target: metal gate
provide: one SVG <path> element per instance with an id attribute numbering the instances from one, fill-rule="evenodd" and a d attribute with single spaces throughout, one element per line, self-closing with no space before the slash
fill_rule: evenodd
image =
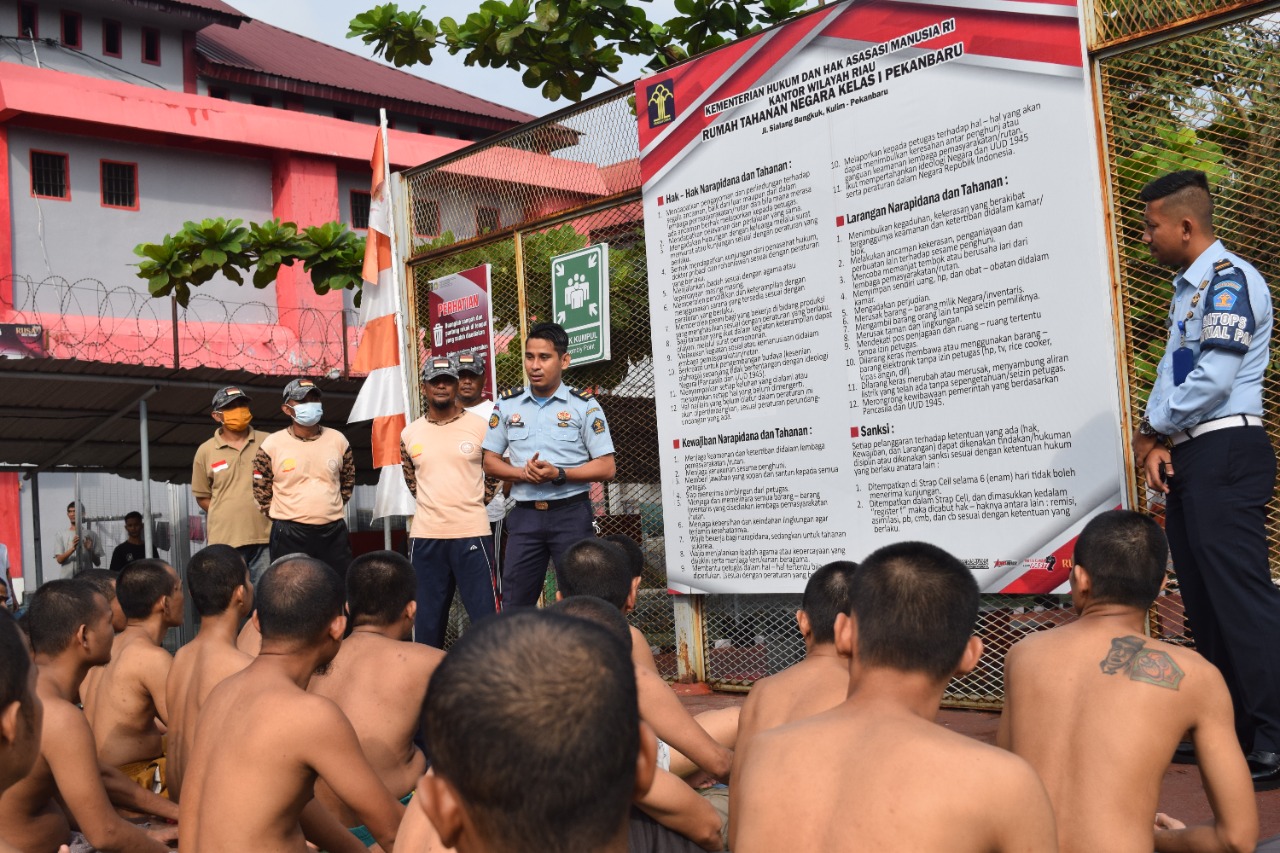
<path id="1" fill-rule="evenodd" d="M 641 543 L 649 562 L 634 622 L 648 637 L 664 675 L 697 674 L 721 689 L 739 689 L 802 658 L 804 648 L 794 621 L 799 595 L 710 595 L 680 602 L 686 645 L 678 662 L 674 596 L 667 595 L 640 176 L 631 89 L 624 87 L 405 173 L 410 225 L 410 323 L 422 358 L 428 351 L 425 298 L 433 280 L 484 263 L 491 263 L 500 385 L 522 382 L 522 336 L 530 323 L 550 316 L 550 257 L 600 242 L 609 242 L 613 361 L 569 370 L 568 383 L 594 388 L 608 414 L 618 450 L 618 480 L 594 493 L 596 512 L 604 531 L 626 533 Z M 1250 258 L 1272 282 L 1277 275 L 1280 156 L 1280 20 L 1272 12 L 1280 3 L 1213 2 L 1209 0 L 1097 0 L 1086 9 L 1089 47 L 1097 90 L 1113 247 L 1130 418 L 1139 417 L 1163 343 L 1169 286 L 1167 273 L 1152 266 L 1139 239 L 1141 212 L 1136 192 L 1148 178 L 1176 168 L 1205 168 L 1217 182 L 1219 232 L 1225 242 Z M 1070 603 L 1062 596 L 984 596 L 978 631 L 988 649 L 977 671 L 949 685 L 945 705 L 997 709 L 1003 702 L 1003 662 L 1008 648 L 1025 634 L 1071 621 Z M 1168 640 L 1189 642 L 1175 581 L 1151 612 L 1151 632 Z M 1276 384 L 1269 376 L 1265 410 L 1270 424 L 1277 406 Z M 1140 489 L 1137 505 L 1158 514 L 1161 508 Z M 1280 515 L 1274 502 L 1268 524 L 1274 540 Z M 1272 574 L 1280 577 L 1280 562 L 1273 547 Z"/>

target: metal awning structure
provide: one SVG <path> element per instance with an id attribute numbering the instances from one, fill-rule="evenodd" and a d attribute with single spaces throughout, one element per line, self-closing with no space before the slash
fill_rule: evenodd
<path id="1" fill-rule="evenodd" d="M 216 389 L 236 384 L 253 397 L 254 426 L 272 432 L 288 424 L 280 408 L 282 387 L 292 378 L 213 368 L 182 369 L 58 359 L 0 360 L 0 470 L 33 473 L 44 470 L 109 473 L 140 480 L 146 455 L 152 480 L 189 483 L 194 450 L 214 433 L 209 404 Z M 345 424 L 362 380 L 313 377 L 324 395 L 325 424 L 346 433 L 356 456 L 359 483 L 375 483 L 377 472 L 371 467 L 371 432 L 368 424 Z"/>
<path id="2" fill-rule="evenodd" d="M 284 428 L 288 422 L 281 409 L 282 389 L 292 377 L 266 376 L 245 371 L 208 368 L 185 369 L 47 358 L 43 359 L 0 359 L 0 471 L 20 472 L 32 480 L 37 582 L 42 582 L 38 487 L 38 474 L 43 471 L 108 473 L 135 479 L 189 483 L 194 452 L 217 429 L 209 414 L 213 395 L 221 387 L 236 385 L 251 395 L 256 428 L 269 432 Z M 325 423 L 347 435 L 357 459 L 357 482 L 376 483 L 376 474 L 371 465 L 371 430 L 367 424 L 346 425 L 362 380 L 312 377 L 324 395 Z M 144 547 L 149 554 L 154 548 L 150 489 L 143 489 Z M 80 506 L 80 477 L 76 477 L 75 503 Z"/>

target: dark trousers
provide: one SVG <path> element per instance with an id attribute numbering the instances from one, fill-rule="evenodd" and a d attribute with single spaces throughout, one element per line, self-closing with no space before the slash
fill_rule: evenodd
<path id="1" fill-rule="evenodd" d="M 353 559 L 348 529 L 345 520 L 339 520 L 325 524 L 309 524 L 290 521 L 272 520 L 269 545 L 271 561 L 291 553 L 303 553 L 327 563 L 345 580 L 347 570 Z"/>
<path id="2" fill-rule="evenodd" d="M 504 525 L 506 542 L 502 573 L 503 609 L 535 605 L 542 589 L 549 559 L 559 564 L 565 551 L 578 541 L 595 537 L 590 501 L 583 501 L 544 510 L 516 506 L 507 516 Z"/>
<path id="3" fill-rule="evenodd" d="M 409 549 L 417 580 L 417 613 L 415 619 L 415 641 L 439 648 L 443 647 L 451 604 L 457 589 L 472 624 L 497 611 L 495 588 L 490 559 L 491 537 L 478 536 L 456 539 L 413 539 Z"/>
<path id="4" fill-rule="evenodd" d="M 1236 729 L 1244 750 L 1280 751 L 1280 592 L 1270 579 L 1265 507 L 1273 493 L 1276 470 L 1275 455 L 1264 427 L 1238 427 L 1209 432 L 1173 448 L 1166 525 L 1174 566 L 1197 650 L 1224 674 L 1236 711 Z"/>

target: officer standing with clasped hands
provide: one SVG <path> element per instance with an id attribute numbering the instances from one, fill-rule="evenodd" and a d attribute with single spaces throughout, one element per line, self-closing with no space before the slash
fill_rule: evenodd
<path id="1" fill-rule="evenodd" d="M 611 481 L 615 475 L 614 448 L 605 416 L 595 396 L 563 384 L 562 373 L 569 365 L 568 338 L 563 328 L 553 323 L 539 323 L 530 330 L 525 343 L 524 368 L 530 384 L 503 392 L 488 420 L 489 428 L 483 444 L 485 473 L 513 484 L 511 494 L 515 506 L 506 519 L 507 546 L 502 572 L 503 609 L 536 604 L 550 559 L 558 563 L 569 545 L 594 535 L 589 491 L 591 483 Z"/>

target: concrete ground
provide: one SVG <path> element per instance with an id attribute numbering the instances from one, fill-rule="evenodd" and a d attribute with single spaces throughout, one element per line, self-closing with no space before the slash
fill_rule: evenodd
<path id="1" fill-rule="evenodd" d="M 1159 806 L 1159 810 L 1183 821 L 1189 825 L 1208 821 L 1212 816 L 1197 767 L 1171 764 L 1165 774 Z M 999 715 L 991 712 L 960 710 L 941 710 L 938 720 L 941 724 L 959 733 L 971 736 L 987 743 L 994 743 Z M 703 685 L 675 685 L 684 705 L 693 715 L 708 710 L 739 705 L 745 701 L 746 693 L 714 693 Z M 1256 795 L 1259 810 L 1261 840 L 1272 839 L 1280 836 L 1280 789 Z M 1267 850 L 1280 849 L 1268 845 Z"/>

